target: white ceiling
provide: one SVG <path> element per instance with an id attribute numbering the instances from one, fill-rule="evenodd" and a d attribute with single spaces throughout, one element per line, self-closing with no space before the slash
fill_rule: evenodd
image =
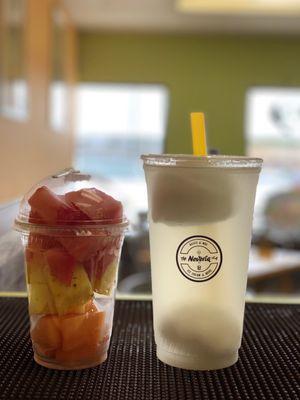
<path id="1" fill-rule="evenodd" d="M 187 13 L 179 12 L 175 0 L 64 0 L 76 25 L 80 28 L 86 30 L 125 31 L 154 32 L 183 32 L 187 33 L 198 32 L 230 32 L 253 33 L 300 33 L 300 14 L 296 12 L 285 16 L 279 15 L 275 15 L 271 11 L 268 16 L 265 10 L 263 14 L 243 13 L 245 14 L 223 12 L 223 14 L 214 12 L 210 14 L 201 12 Z"/>

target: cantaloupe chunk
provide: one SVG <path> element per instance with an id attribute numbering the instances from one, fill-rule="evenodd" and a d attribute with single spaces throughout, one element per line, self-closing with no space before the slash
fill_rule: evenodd
<path id="1" fill-rule="evenodd" d="M 31 330 L 31 338 L 34 343 L 39 346 L 45 350 L 55 350 L 61 347 L 62 342 L 62 338 L 60 330 L 60 322 L 57 316 L 48 315 L 41 317 L 36 321 Z"/>
<path id="2" fill-rule="evenodd" d="M 107 349 L 107 344 L 97 344 L 95 345 L 86 345 L 82 347 L 75 348 L 69 351 L 65 351 L 61 349 L 58 349 L 55 356 L 56 362 L 65 365 L 71 365 L 81 363 L 87 363 L 87 362 L 91 363 L 95 362 L 96 363 L 100 361 Z"/>
<path id="3" fill-rule="evenodd" d="M 53 349 L 48 350 L 50 349 L 45 348 L 42 346 L 35 343 L 33 343 L 33 348 L 35 353 L 37 353 L 37 355 L 43 358 L 45 358 L 53 360 L 55 357 L 55 350 Z"/>
<path id="4" fill-rule="evenodd" d="M 71 316 L 67 316 L 61 317 L 60 322 L 62 337 L 62 351 L 70 351 L 76 348 L 85 346 L 96 345 L 100 342 L 104 327 L 105 313 L 101 311 L 97 311 L 95 312 L 89 312 L 85 314 L 81 315 Z"/>

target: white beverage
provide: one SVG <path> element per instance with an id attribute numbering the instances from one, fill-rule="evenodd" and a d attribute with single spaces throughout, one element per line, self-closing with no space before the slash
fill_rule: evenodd
<path id="1" fill-rule="evenodd" d="M 177 367 L 200 370 L 224 368 L 231 365 L 237 361 L 242 336 L 245 295 L 253 210 L 257 182 L 262 160 L 245 158 L 216 156 L 200 158 L 189 156 L 143 156 L 148 191 L 152 282 L 155 338 L 157 346 L 157 356 L 162 361 Z"/>

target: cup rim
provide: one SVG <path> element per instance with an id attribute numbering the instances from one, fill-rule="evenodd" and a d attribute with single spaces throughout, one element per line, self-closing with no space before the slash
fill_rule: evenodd
<path id="1" fill-rule="evenodd" d="M 144 166 L 155 167 L 155 166 L 162 167 L 195 167 L 210 168 L 249 169 L 261 169 L 263 162 L 261 158 L 243 156 L 227 155 L 217 155 L 197 156 L 186 154 L 145 154 L 140 156 L 144 163 Z"/>
<path id="2" fill-rule="evenodd" d="M 116 220 L 103 220 L 103 223 L 99 223 L 89 224 L 85 223 L 81 224 L 76 224 L 48 225 L 32 223 L 16 218 L 14 222 L 14 229 L 19 232 L 23 234 L 35 233 L 36 234 L 59 236 L 74 236 L 78 237 L 83 236 L 87 237 L 90 236 L 102 236 L 101 232 L 106 231 L 112 231 L 125 232 L 129 225 L 129 220 L 125 217 L 121 219 L 120 218 L 120 222 L 116 222 Z"/>

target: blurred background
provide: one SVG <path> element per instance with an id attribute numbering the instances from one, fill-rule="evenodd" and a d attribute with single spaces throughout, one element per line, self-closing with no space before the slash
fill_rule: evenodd
<path id="1" fill-rule="evenodd" d="M 200 110 L 206 112 L 209 148 L 223 154 L 261 156 L 265 161 L 257 192 L 247 294 L 254 297 L 259 294 L 289 296 L 300 293 L 300 0 L 38 0 L 0 0 L 0 291 L 26 290 L 20 241 L 12 226 L 20 198 L 38 180 L 71 165 L 85 172 L 92 173 L 104 188 L 122 200 L 131 223 L 123 250 L 119 279 L 119 291 L 123 293 L 151 293 L 146 191 L 140 157 L 141 153 L 192 153 L 188 112 Z"/>

